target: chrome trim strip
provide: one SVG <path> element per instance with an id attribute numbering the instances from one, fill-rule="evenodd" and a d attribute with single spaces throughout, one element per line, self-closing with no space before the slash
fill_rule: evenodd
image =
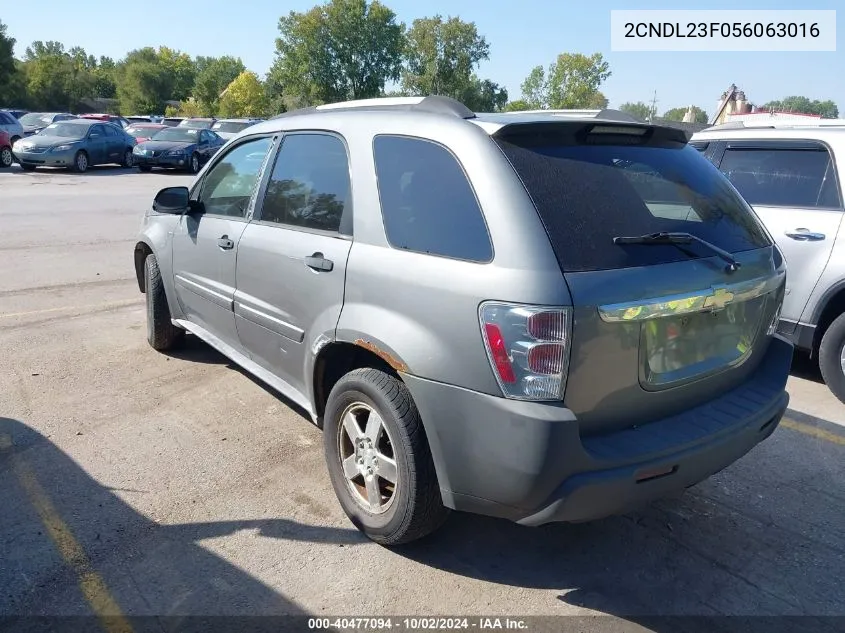
<path id="1" fill-rule="evenodd" d="M 775 275 L 753 279 L 732 284 L 720 284 L 707 289 L 688 293 L 662 296 L 641 301 L 602 305 L 597 308 L 601 319 L 606 322 L 635 322 L 690 313 L 721 310 L 732 303 L 750 300 L 774 291 L 784 282 L 785 274 L 781 272 Z"/>

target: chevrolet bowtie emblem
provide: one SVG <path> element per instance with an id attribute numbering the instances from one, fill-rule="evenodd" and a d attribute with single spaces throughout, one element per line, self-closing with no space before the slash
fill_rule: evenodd
<path id="1" fill-rule="evenodd" d="M 720 310 L 725 308 L 727 304 L 733 301 L 734 297 L 734 293 L 724 288 L 714 289 L 713 293 L 705 299 L 704 307 L 713 310 Z"/>

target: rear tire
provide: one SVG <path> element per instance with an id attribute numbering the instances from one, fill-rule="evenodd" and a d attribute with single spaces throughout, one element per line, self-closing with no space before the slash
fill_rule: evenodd
<path id="1" fill-rule="evenodd" d="M 122 166 L 126 168 L 131 168 L 134 164 L 134 158 L 133 153 L 131 149 L 127 149 L 124 154 Z"/>
<path id="2" fill-rule="evenodd" d="M 819 365 L 822 376 L 826 384 L 831 391 L 841 402 L 845 403 L 845 314 L 842 314 L 833 321 L 824 333 L 819 350 Z"/>
<path id="3" fill-rule="evenodd" d="M 397 545 L 417 540 L 436 530 L 448 516 L 448 511 L 443 505 L 430 450 L 420 415 L 405 384 L 387 373 L 371 368 L 363 368 L 352 371 L 339 380 L 329 395 L 324 418 L 324 451 L 331 481 L 341 506 L 354 525 L 370 539 L 384 545 Z M 383 429 L 369 445 L 369 458 L 366 446 L 358 447 L 343 420 L 349 415 L 355 421 L 357 434 L 368 427 L 373 414 L 380 418 Z M 374 450 L 377 458 L 374 477 L 373 470 L 351 477 L 345 472 L 344 463 L 366 471 Z M 379 507 L 373 507 L 364 496 L 372 499 L 370 485 L 374 478 Z M 367 438 L 361 433 L 357 438 L 366 444 Z"/>
<path id="4" fill-rule="evenodd" d="M 141 172 L 148 173 L 152 171 L 152 167 L 148 165 L 139 165 L 138 168 Z"/>
<path id="5" fill-rule="evenodd" d="M 14 159 L 12 152 L 11 147 L 5 146 L 0 149 L 0 168 L 8 168 L 12 166 Z"/>
<path id="6" fill-rule="evenodd" d="M 149 254 L 146 258 L 144 268 L 147 317 L 147 339 L 151 347 L 159 351 L 170 349 L 183 339 L 185 331 L 172 324 L 171 315 L 160 272 L 155 255 Z"/>

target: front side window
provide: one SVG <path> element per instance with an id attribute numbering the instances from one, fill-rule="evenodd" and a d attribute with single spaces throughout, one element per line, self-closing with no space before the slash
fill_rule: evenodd
<path id="1" fill-rule="evenodd" d="M 483 215 L 473 191 L 460 164 L 451 152 L 439 144 L 423 139 L 394 136 L 377 136 L 373 146 L 379 193 L 386 236 L 392 247 L 427 254 L 478 262 L 487 262 L 492 259 L 493 249 Z"/>
<path id="2" fill-rule="evenodd" d="M 345 206 L 350 203 L 351 188 L 347 155 L 344 143 L 337 137 L 324 134 L 292 134 L 285 137 L 268 184 L 261 212 L 262 221 L 316 230 L 339 232 Z"/>
<path id="3" fill-rule="evenodd" d="M 204 180 L 199 200 L 204 205 L 204 212 L 208 214 L 242 218 L 245 217 L 248 205 L 259 178 L 261 169 L 272 142 L 271 138 L 266 137 L 248 141 L 235 147 L 210 169 Z"/>
<path id="4" fill-rule="evenodd" d="M 728 148 L 719 167 L 749 204 L 764 206 L 784 206 L 801 208 L 840 207 L 841 203 L 834 166 L 829 153 L 824 146 L 811 149 L 767 148 Z"/>

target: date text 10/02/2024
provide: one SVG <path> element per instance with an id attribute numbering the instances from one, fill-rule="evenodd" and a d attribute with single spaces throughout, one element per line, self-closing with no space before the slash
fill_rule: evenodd
<path id="1" fill-rule="evenodd" d="M 625 30 L 624 38 L 712 38 L 717 37 L 728 38 L 751 37 L 764 38 L 817 38 L 821 34 L 818 23 L 791 22 L 767 23 L 760 22 L 752 23 L 730 22 L 690 22 L 683 24 L 676 22 L 626 22 L 624 26 Z"/>
<path id="2" fill-rule="evenodd" d="M 325 629 L 341 630 L 345 629 L 382 631 L 395 629 L 412 631 L 435 630 L 449 630 L 453 629 L 462 630 L 528 630 L 528 624 L 522 619 L 506 617 L 475 617 L 471 618 L 463 617 L 456 618 L 440 617 L 411 617 L 393 618 L 377 617 L 373 618 L 355 617 L 347 618 L 309 618 L 308 628 L 315 630 Z"/>

